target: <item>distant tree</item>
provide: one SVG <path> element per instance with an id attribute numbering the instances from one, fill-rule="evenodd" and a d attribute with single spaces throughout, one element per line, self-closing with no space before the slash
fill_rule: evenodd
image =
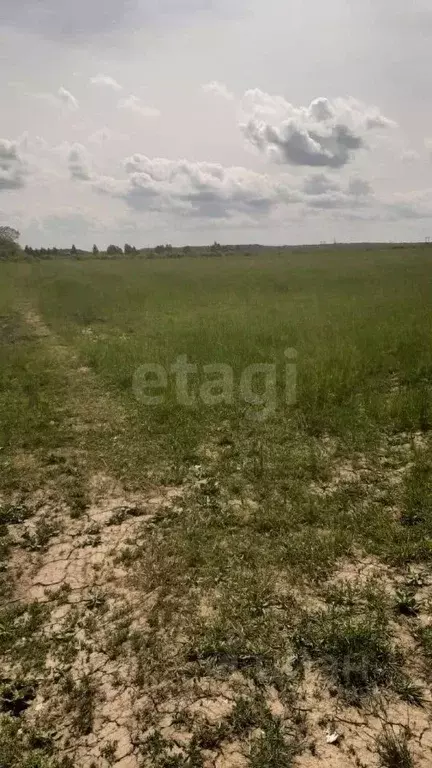
<path id="1" fill-rule="evenodd" d="M 107 254 L 111 256 L 119 255 L 123 254 L 121 247 L 111 244 L 107 247 Z"/>
<path id="2" fill-rule="evenodd" d="M 97 256 L 99 254 L 99 250 L 96 244 L 94 244 L 93 247 L 92 252 L 94 256 Z"/>
<path id="3" fill-rule="evenodd" d="M 17 241 L 18 241 L 20 234 L 16 229 L 8 226 L 0 226 L 0 259 L 12 259 L 18 257 L 22 252 L 22 251 Z"/>
<path id="4" fill-rule="evenodd" d="M 20 235 L 19 231 L 11 227 L 3 224 L 0 228 L 0 239 L 5 240 L 11 242 L 17 242 Z"/>
<path id="5" fill-rule="evenodd" d="M 71 253 L 72 255 L 76 255 L 77 254 L 77 250 L 75 245 L 73 244 L 71 248 Z"/>
<path id="6" fill-rule="evenodd" d="M 133 254 L 136 252 L 136 248 L 127 243 L 126 243 L 124 247 L 124 254 L 127 255 Z"/>
<path id="7" fill-rule="evenodd" d="M 183 254 L 186 255 L 186 256 L 191 254 L 192 250 L 191 246 L 187 245 L 183 247 Z"/>

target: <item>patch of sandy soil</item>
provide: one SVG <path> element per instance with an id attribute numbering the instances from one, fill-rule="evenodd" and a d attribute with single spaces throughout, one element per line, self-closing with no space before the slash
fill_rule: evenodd
<path id="1" fill-rule="evenodd" d="M 414 765 L 420 768 L 425 768 L 431 764 L 432 752 L 431 710 L 430 703 L 421 708 L 408 705 L 391 698 L 375 699 L 360 709 L 342 706 L 337 699 L 329 695 L 326 683 L 316 671 L 311 666 L 306 670 L 305 681 L 300 691 L 302 711 L 306 713 L 308 747 L 302 755 L 297 758 L 296 765 L 300 768 L 318 768 L 318 766 L 328 766 L 332 768 L 376 768 L 379 764 L 377 756 L 377 741 L 385 729 L 392 729 L 395 734 L 403 733 L 404 729 L 409 728 L 410 736 L 410 746 L 414 759 Z"/>
<path id="2" fill-rule="evenodd" d="M 366 487 L 371 499 L 380 499 L 386 487 L 396 487 L 400 486 L 413 464 L 413 458 L 416 453 L 424 452 L 429 446 L 428 436 L 421 432 L 410 434 L 402 432 L 385 438 L 375 453 L 368 455 L 359 453 L 354 455 L 351 459 L 340 460 L 331 450 L 325 452 L 326 457 L 330 463 L 330 478 L 325 481 L 313 481 L 310 485 L 311 492 L 318 496 L 330 496 L 341 490 L 356 486 Z"/>
<path id="3" fill-rule="evenodd" d="M 119 552 L 145 535 L 146 526 L 156 517 L 168 513 L 184 502 L 185 488 L 165 488 L 147 495 L 125 493 L 120 484 L 108 475 L 100 473 L 91 478 L 88 489 L 90 505 L 83 518 L 71 521 L 66 509 L 44 504 L 36 497 L 34 515 L 19 526 L 11 526 L 17 537 L 26 538 L 25 532 L 34 530 L 41 518 L 59 524 L 59 532 L 52 536 L 42 551 L 16 548 L 15 568 L 19 565 L 21 598 L 46 604 L 51 610 L 46 632 L 58 644 L 60 652 L 53 651 L 48 660 L 49 675 L 26 715 L 37 723 L 56 722 L 56 748 L 60 756 L 69 756 L 74 766 L 85 768 L 140 768 L 154 764 L 143 759 L 140 745 L 153 731 L 156 723 L 160 734 L 171 746 L 171 754 L 182 754 L 192 740 L 191 722 L 216 726 L 228 717 L 238 696 L 252 696 L 257 692 L 254 683 L 237 670 L 226 680 L 203 676 L 183 682 L 178 690 L 167 680 L 165 693 L 159 696 L 150 683 L 144 690 L 135 685 L 134 657 L 122 652 L 114 657 L 107 646 L 107 640 L 124 615 L 129 624 L 147 628 L 147 617 L 155 596 L 136 591 L 132 565 L 128 568 L 118 560 Z M 302 750 L 293 763 L 298 768 L 378 768 L 376 743 L 384 728 L 390 726 L 396 731 L 409 727 L 411 735 L 410 744 L 418 768 L 428 768 L 432 759 L 432 708 L 427 696 L 423 708 L 406 705 L 394 698 L 377 699 L 359 709 L 343 706 L 338 698 L 331 695 L 328 682 L 308 663 L 295 697 L 294 709 L 302 719 Z M 391 590 L 394 580 L 388 568 L 373 558 L 361 558 L 356 562 L 342 561 L 328 584 L 348 581 L 359 584 L 378 578 Z M 253 732 L 244 741 L 224 740 L 216 750 L 203 750 L 204 766 L 211 768 L 245 768 L 249 765 L 250 743 L 261 734 Z M 78 685 L 85 679 L 90 681 L 93 694 L 93 711 L 88 733 L 76 733 L 76 712 L 67 710 L 68 694 L 61 691 L 66 676 Z M 267 704 L 273 716 L 290 727 L 294 712 L 281 699 L 276 689 L 267 686 L 265 693 Z M 397 626 L 398 640 L 407 651 L 415 652 L 411 634 Z M 69 660 L 60 655 L 67 637 L 75 649 Z M 310 594 L 310 611 L 323 606 Z M 287 586 L 281 581 L 276 587 L 277 594 L 286 594 Z M 106 610 L 94 613 L 100 599 L 106 601 Z M 212 607 L 202 600 L 201 610 L 206 616 Z M 301 602 L 305 596 L 300 592 L 294 598 Z M 183 724 L 177 720 L 179 712 L 186 720 Z M 335 734 L 338 738 L 329 744 L 329 736 Z"/>
<path id="4" fill-rule="evenodd" d="M 56 741 L 59 754 L 72 756 L 76 766 L 107 765 L 102 756 L 107 745 L 117 743 L 114 764 L 123 768 L 133 768 L 138 765 L 132 738 L 137 724 L 137 693 L 127 682 L 134 675 L 128 661 L 122 658 L 111 659 L 106 650 L 106 636 L 116 629 L 116 622 L 123 611 L 131 623 L 136 616 L 145 622 L 146 596 L 135 592 L 127 570 L 118 561 L 118 556 L 125 544 L 135 541 L 140 528 L 172 506 L 183 491 L 177 488 L 166 488 L 144 497 L 137 494 L 125 494 L 118 483 L 106 475 L 100 474 L 92 478 L 89 489 L 90 505 L 83 519 L 71 520 L 66 510 L 47 506 L 36 508 L 32 517 L 20 525 L 10 526 L 16 544 L 12 566 L 18 579 L 18 588 L 15 599 L 46 604 L 51 610 L 46 633 L 63 648 L 70 632 L 74 634 L 70 639 L 73 649 L 71 661 L 66 663 L 54 651 L 49 661 L 51 671 L 49 683 L 43 687 L 27 715 L 41 721 L 54 715 L 53 708 L 62 708 L 61 694 L 55 681 L 59 676 L 70 675 L 76 681 L 90 678 L 96 704 L 91 732 L 85 736 L 76 734 L 67 715 L 58 719 Z M 42 551 L 22 549 L 19 545 L 30 538 L 40 520 L 55 522 L 61 530 L 52 536 Z M 106 602 L 107 608 L 98 618 L 90 634 L 85 630 L 86 622 L 94 620 L 94 608 L 99 598 Z"/>

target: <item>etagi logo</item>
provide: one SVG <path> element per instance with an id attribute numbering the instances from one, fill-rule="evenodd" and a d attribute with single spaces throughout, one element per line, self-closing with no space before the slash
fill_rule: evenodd
<path id="1" fill-rule="evenodd" d="M 286 405 L 296 404 L 297 394 L 297 351 L 291 348 L 284 351 L 284 363 L 259 363 L 251 364 L 244 368 L 237 380 L 232 366 L 224 363 L 211 363 L 200 366 L 189 361 L 187 354 L 178 356 L 168 368 L 154 362 L 143 364 L 136 370 L 133 379 L 133 391 L 137 400 L 145 406 L 156 406 L 166 403 L 168 387 L 174 394 L 174 399 L 180 406 L 193 407 L 201 403 L 208 406 L 233 405 L 237 400 L 249 405 L 249 416 L 262 422 L 277 410 L 279 400 L 282 396 Z M 277 386 L 278 378 L 283 385 L 278 390 Z"/>

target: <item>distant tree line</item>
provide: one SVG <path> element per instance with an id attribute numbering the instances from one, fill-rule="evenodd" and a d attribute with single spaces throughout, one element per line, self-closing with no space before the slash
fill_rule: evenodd
<path id="1" fill-rule="evenodd" d="M 57 247 L 49 248 L 44 248 L 36 249 L 26 245 L 23 252 L 29 256 L 32 256 L 42 258 L 49 258 L 54 257 L 59 255 L 60 251 Z"/>
<path id="2" fill-rule="evenodd" d="M 151 259 L 156 258 L 179 258 L 187 256 L 218 256 L 229 252 L 238 251 L 245 252 L 245 248 L 241 246 L 224 246 L 214 241 L 212 246 L 196 247 L 187 245 L 183 247 L 175 247 L 168 243 L 158 245 L 153 248 L 146 247 L 138 248 L 127 243 L 122 247 L 111 243 L 105 250 L 100 250 L 95 243 L 90 251 L 79 249 L 73 244 L 68 248 L 48 247 L 34 248 L 27 244 L 23 249 L 18 242 L 20 233 L 12 227 L 0 226 L 0 260 L 12 260 L 35 259 L 45 260 L 54 259 L 73 259 L 82 260 L 92 258 L 104 259 L 129 258 Z"/>
<path id="3" fill-rule="evenodd" d="M 158 245 L 154 248 L 146 247 L 138 248 L 127 243 L 122 247 L 111 243 L 105 250 L 100 250 L 95 243 L 91 250 L 78 249 L 73 243 L 70 248 L 46 247 L 36 248 L 26 245 L 23 249 L 18 242 L 20 234 L 15 228 L 5 225 L 0 225 L 0 261 L 10 260 L 45 259 L 67 259 L 86 260 L 91 258 L 105 260 L 109 259 L 130 258 L 147 259 L 164 258 L 175 259 L 189 256 L 194 257 L 217 257 L 228 253 L 240 253 L 246 257 L 262 251 L 275 251 L 282 254 L 288 251 L 296 253 L 315 248 L 320 250 L 349 249 L 403 249 L 407 245 L 402 243 L 376 243 L 326 244 L 302 246 L 265 246 L 258 244 L 236 245 L 222 245 L 215 241 L 211 246 L 191 246 L 175 247 L 168 243 Z M 411 243 L 410 247 L 432 248 L 428 238 L 425 243 Z"/>

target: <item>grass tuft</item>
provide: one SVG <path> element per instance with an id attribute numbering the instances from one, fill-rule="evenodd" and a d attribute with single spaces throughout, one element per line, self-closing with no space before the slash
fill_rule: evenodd
<path id="1" fill-rule="evenodd" d="M 406 728 L 397 733 L 392 729 L 386 728 L 377 741 L 377 750 L 381 768 L 414 768 L 414 761 L 409 746 L 409 733 Z"/>
<path id="2" fill-rule="evenodd" d="M 265 725 L 263 734 L 254 741 L 251 748 L 250 759 L 250 768 L 282 768 L 280 767 L 289 768 L 294 764 L 294 759 L 298 751 L 298 745 L 292 737 L 288 737 L 284 732 L 281 722 L 276 719 L 272 719 Z"/>
<path id="3" fill-rule="evenodd" d="M 296 631 L 294 637 L 294 647 L 299 654 L 305 654 L 318 663 L 326 674 L 334 681 L 343 697 L 352 703 L 358 703 L 365 695 L 373 693 L 378 687 L 391 686 L 397 673 L 401 658 L 392 650 L 388 629 L 373 617 L 357 616 L 334 610 L 327 613 L 323 612 L 307 617 Z"/>

